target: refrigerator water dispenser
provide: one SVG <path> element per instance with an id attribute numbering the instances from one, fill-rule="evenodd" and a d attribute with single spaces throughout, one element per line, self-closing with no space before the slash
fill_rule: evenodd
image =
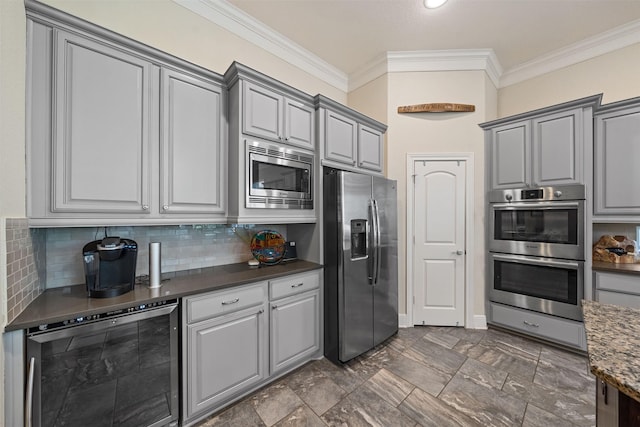
<path id="1" fill-rule="evenodd" d="M 367 258 L 367 235 L 366 231 L 367 225 L 367 220 L 363 219 L 355 219 L 350 221 L 351 235 L 351 259 Z"/>

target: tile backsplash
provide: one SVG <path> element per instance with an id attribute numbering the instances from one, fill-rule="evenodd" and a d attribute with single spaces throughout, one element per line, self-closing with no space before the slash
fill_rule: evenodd
<path id="1" fill-rule="evenodd" d="M 265 229 L 275 230 L 286 236 L 286 225 L 178 225 L 174 226 L 107 227 L 107 235 L 131 239 L 137 242 L 138 248 L 136 275 L 147 275 L 149 270 L 148 246 L 150 242 L 161 242 L 162 273 L 243 262 L 253 258 L 248 244 L 254 232 Z M 82 248 L 88 242 L 102 238 L 105 234 L 104 228 L 52 228 L 41 231 L 46 232 L 46 288 L 53 288 L 76 284 L 81 284 L 85 282 L 82 260 Z"/>
<path id="2" fill-rule="evenodd" d="M 44 290 L 46 265 L 45 264 L 45 240 L 46 230 L 28 228 L 28 219 L 8 219 L 5 222 L 6 263 L 7 291 L 7 322 L 11 322 L 30 303 Z"/>

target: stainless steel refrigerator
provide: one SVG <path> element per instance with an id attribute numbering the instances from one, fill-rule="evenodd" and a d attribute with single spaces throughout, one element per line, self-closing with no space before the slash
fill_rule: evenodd
<path id="1" fill-rule="evenodd" d="M 367 175 L 325 168 L 323 172 L 324 186 L 323 218 L 324 224 L 324 316 L 325 321 L 324 336 L 324 356 L 337 363 L 343 363 L 371 349 L 396 333 L 398 329 L 397 234 L 397 208 L 396 181 Z"/>

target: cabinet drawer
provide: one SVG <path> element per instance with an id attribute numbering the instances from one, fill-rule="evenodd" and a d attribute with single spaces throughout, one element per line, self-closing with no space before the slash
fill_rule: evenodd
<path id="1" fill-rule="evenodd" d="M 640 295 L 640 276 L 629 274 L 620 274 L 600 272 L 596 272 L 596 289 L 601 290 L 606 290 L 618 292 L 623 292 L 633 294 Z"/>
<path id="2" fill-rule="evenodd" d="M 633 295 L 624 293 L 614 292 L 603 290 L 596 290 L 597 301 L 603 303 L 608 304 L 612 304 L 621 306 L 633 308 L 640 309 L 640 295 Z"/>
<path id="3" fill-rule="evenodd" d="M 198 297 L 191 297 L 186 299 L 187 315 L 187 322 L 191 323 L 256 305 L 262 304 L 266 298 L 266 282 L 262 282 L 253 285 L 235 288 L 228 290 L 209 293 Z"/>
<path id="4" fill-rule="evenodd" d="M 491 308 L 492 322 L 524 333 L 536 336 L 556 342 L 586 350 L 586 341 L 584 327 L 583 323 L 532 312 L 498 304 L 491 303 Z"/>
<path id="5" fill-rule="evenodd" d="M 319 272 L 312 272 L 314 273 L 309 273 L 290 276 L 283 278 L 269 281 L 270 293 L 270 299 L 272 300 L 300 293 L 306 291 L 318 288 L 319 286 Z"/>

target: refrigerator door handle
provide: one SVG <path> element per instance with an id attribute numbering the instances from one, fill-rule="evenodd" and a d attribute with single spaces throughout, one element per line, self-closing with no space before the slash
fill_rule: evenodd
<path id="1" fill-rule="evenodd" d="M 374 250 L 375 256 L 375 265 L 374 284 L 377 284 L 380 276 L 381 262 L 381 245 L 380 224 L 379 209 L 377 200 L 373 200 L 374 204 L 375 220 L 374 218 L 375 226 L 375 234 L 374 238 L 375 244 Z"/>
<path id="2" fill-rule="evenodd" d="M 374 200 L 372 198 L 369 202 L 369 227 L 367 227 L 367 242 L 368 246 L 367 251 L 368 258 L 367 265 L 368 280 L 371 285 L 375 284 L 375 273 L 376 269 L 375 262 L 375 239 L 376 233 Z"/>

